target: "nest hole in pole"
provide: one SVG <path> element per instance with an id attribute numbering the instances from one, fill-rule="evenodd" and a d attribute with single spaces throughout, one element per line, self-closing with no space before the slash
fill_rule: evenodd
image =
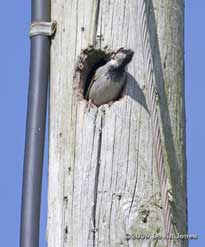
<path id="1" fill-rule="evenodd" d="M 82 51 L 77 62 L 75 70 L 74 81 L 74 90 L 78 100 L 87 100 L 86 97 L 87 92 L 90 84 L 95 73 L 98 68 L 106 64 L 109 59 L 110 61 L 112 54 L 113 56 L 113 51 L 109 50 L 105 50 L 95 49 L 94 47 L 90 47 Z"/>

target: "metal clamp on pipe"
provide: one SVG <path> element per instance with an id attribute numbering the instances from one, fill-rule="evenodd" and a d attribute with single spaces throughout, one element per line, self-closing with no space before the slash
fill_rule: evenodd
<path id="1" fill-rule="evenodd" d="M 30 38 L 34 36 L 41 35 L 45 36 L 49 36 L 49 37 L 53 35 L 55 33 L 57 25 L 57 22 L 56 21 L 50 22 L 39 21 L 37 22 L 33 22 L 30 27 Z"/>

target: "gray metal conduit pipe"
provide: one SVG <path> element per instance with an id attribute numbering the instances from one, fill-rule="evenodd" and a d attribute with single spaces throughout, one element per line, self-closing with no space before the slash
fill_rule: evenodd
<path id="1" fill-rule="evenodd" d="M 27 116 L 26 129 L 26 135 L 24 157 L 23 183 L 22 194 L 21 215 L 20 238 L 20 247 L 39 247 L 39 232 L 40 214 L 41 196 L 42 174 L 44 151 L 45 131 L 48 85 L 48 79 L 50 59 L 50 38 L 42 35 L 37 35 L 32 37 L 31 36 L 30 70 L 28 96 Z M 44 21 L 49 22 L 50 20 L 50 5 L 49 0 L 32 0 L 32 22 Z"/>

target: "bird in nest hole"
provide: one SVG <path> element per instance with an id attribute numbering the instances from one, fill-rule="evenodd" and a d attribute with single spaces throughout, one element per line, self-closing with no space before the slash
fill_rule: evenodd
<path id="1" fill-rule="evenodd" d="M 127 66 L 131 61 L 135 52 L 130 49 L 120 48 L 111 56 L 111 59 L 104 65 L 98 68 L 95 73 L 90 83 L 85 97 L 90 103 L 95 105 L 100 106 L 104 104 L 109 104 L 116 100 L 119 96 L 126 82 L 126 72 L 125 70 Z"/>

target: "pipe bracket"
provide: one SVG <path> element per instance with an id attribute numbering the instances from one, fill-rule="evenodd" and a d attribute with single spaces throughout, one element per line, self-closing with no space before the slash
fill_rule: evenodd
<path id="1" fill-rule="evenodd" d="M 57 23 L 56 21 L 48 22 L 40 21 L 36 21 L 32 23 L 30 27 L 30 38 L 34 36 L 40 35 L 43 36 L 47 36 L 51 37 L 55 32 L 56 31 Z"/>

